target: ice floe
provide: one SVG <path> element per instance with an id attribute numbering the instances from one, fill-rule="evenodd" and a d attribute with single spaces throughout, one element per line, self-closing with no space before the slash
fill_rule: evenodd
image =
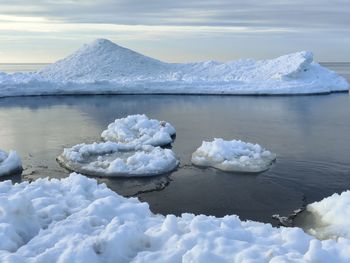
<path id="1" fill-rule="evenodd" d="M 25 182 L 13 185 L 10 181 L 0 182 L 0 262 L 26 263 L 61 262 L 82 262 L 86 263 L 111 262 L 202 262 L 269 262 L 273 263 L 282 262 L 350 262 L 350 240 L 346 238 L 320 241 L 305 233 L 299 228 L 275 228 L 270 225 L 251 221 L 242 221 L 235 215 L 219 218 L 211 216 L 183 214 L 179 217 L 172 215 L 156 215 L 151 212 L 147 203 L 141 203 L 135 198 L 126 199 L 111 191 L 103 184 L 97 184 L 96 180 L 72 173 L 67 179 L 39 179 L 31 183 Z"/>
<path id="2" fill-rule="evenodd" d="M 12 74 L 0 73 L 0 96 L 50 95 L 61 94 L 297 94 L 328 93 L 336 91 L 349 91 L 349 84 L 345 79 L 334 72 L 320 65 L 314 61 L 312 52 L 304 51 L 294 53 L 267 60 L 242 59 L 225 63 L 210 61 L 180 64 L 163 62 L 143 55 L 115 44 L 107 39 L 98 39 L 84 46 L 69 56 L 52 64 L 37 72 Z"/>
<path id="3" fill-rule="evenodd" d="M 58 162 L 69 170 L 89 175 L 98 176 L 106 176 L 110 177 L 117 176 L 123 176 L 127 177 L 134 176 L 149 176 L 162 174 L 170 172 L 175 169 L 179 163 L 172 150 L 158 147 L 154 147 L 150 145 L 145 145 L 134 148 L 126 145 L 108 141 L 108 142 L 88 144 L 79 144 L 70 148 L 65 148 L 63 152 L 58 158 Z"/>
<path id="4" fill-rule="evenodd" d="M 18 154 L 14 151 L 10 151 L 8 154 L 0 149 L 0 176 L 5 176 L 20 172 L 22 169 L 21 159 L 20 158 Z"/>
<path id="5" fill-rule="evenodd" d="M 346 191 L 339 194 L 336 193 L 318 202 L 315 202 L 308 205 L 307 206 L 305 211 L 303 211 L 301 217 L 303 218 L 301 224 L 300 224 L 308 233 L 313 235 L 320 239 L 327 239 L 331 238 L 336 239 L 341 238 L 339 237 L 350 239 L 350 191 Z"/>
<path id="6" fill-rule="evenodd" d="M 267 170 L 270 166 L 272 162 L 276 159 L 276 155 L 256 144 L 248 143 L 238 140 L 226 141 L 222 139 L 215 138 L 212 142 L 203 141 L 201 146 L 192 154 L 192 163 L 199 166 L 210 166 L 224 171 L 241 172 L 259 172 Z"/>
<path id="7" fill-rule="evenodd" d="M 174 127 L 170 123 L 163 121 L 159 121 L 154 119 L 150 119 L 145 115 L 131 115 L 120 119 L 116 119 L 113 123 L 109 124 L 107 129 L 102 132 L 101 137 L 106 141 L 113 141 L 133 147 L 140 145 L 146 145 L 161 146 L 170 144 L 172 142 L 172 138 L 176 132 Z"/>

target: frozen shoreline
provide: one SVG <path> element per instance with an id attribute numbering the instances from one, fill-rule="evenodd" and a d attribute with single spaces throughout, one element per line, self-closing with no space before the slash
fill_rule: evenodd
<path id="1" fill-rule="evenodd" d="M 156 215 L 151 212 L 147 203 L 142 203 L 135 198 L 125 198 L 113 192 L 103 184 L 97 184 L 96 180 L 72 173 L 67 179 L 39 179 L 31 183 L 25 182 L 13 185 L 10 181 L 0 182 L 0 230 L 0 237 L 4 242 L 0 242 L 0 260 L 6 262 L 92 262 L 238 262 L 246 261 L 275 262 L 349 262 L 350 258 L 349 248 L 350 240 L 341 236 L 336 238 L 321 241 L 305 233 L 299 228 L 272 227 L 271 225 L 252 221 L 241 221 L 238 216 L 232 215 L 219 218 L 211 216 L 184 214 L 178 217 L 171 215 Z M 322 205 L 325 200 L 315 203 Z"/>

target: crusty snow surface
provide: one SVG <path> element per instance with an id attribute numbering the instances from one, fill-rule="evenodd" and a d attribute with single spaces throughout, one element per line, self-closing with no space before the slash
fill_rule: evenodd
<path id="1" fill-rule="evenodd" d="M 126 145 L 108 141 L 103 143 L 83 144 L 85 143 L 76 145 L 71 148 L 65 148 L 63 153 L 58 157 L 58 161 L 65 167 L 70 170 L 88 175 L 95 175 L 111 177 L 116 176 L 124 177 L 139 176 L 149 176 L 162 174 L 170 172 L 178 166 L 179 162 L 172 150 L 159 147 L 154 147 L 150 145 L 142 145 L 137 147 L 136 149 Z"/>
<path id="2" fill-rule="evenodd" d="M 313 54 L 307 51 L 303 51 L 282 56 L 274 59 L 257 61 L 252 59 L 242 59 L 225 63 L 210 61 L 183 64 L 167 63 L 151 58 L 117 45 L 107 39 L 98 39 L 84 46 L 69 56 L 37 72 L 8 74 L 0 72 L 0 97 L 11 96 L 69 94 L 150 94 L 154 93 L 165 94 L 298 94 L 327 93 L 337 91 L 346 91 L 350 88 L 346 80 L 342 77 L 313 61 Z"/>
<path id="3" fill-rule="evenodd" d="M 12 174 L 18 172 L 22 170 L 22 167 L 21 160 L 18 154 L 14 151 L 10 151 L 8 154 L 0 149 L 0 177 L 3 176 L 11 175 Z"/>
<path id="4" fill-rule="evenodd" d="M 131 115 L 120 119 L 116 119 L 113 123 L 109 124 L 107 129 L 102 132 L 101 137 L 106 141 L 113 141 L 133 147 L 140 145 L 144 145 L 161 146 L 170 144 L 172 141 L 171 137 L 175 135 L 176 131 L 174 127 L 171 124 L 164 121 L 159 121 L 154 119 L 150 119 L 145 115 Z"/>
<path id="5" fill-rule="evenodd" d="M 299 228 L 274 228 L 270 225 L 251 221 L 242 221 L 235 215 L 218 218 L 211 216 L 184 214 L 180 217 L 156 215 L 151 212 L 147 203 L 141 203 L 135 198 L 126 199 L 111 191 L 103 184 L 97 184 L 96 180 L 72 173 L 67 179 L 39 179 L 31 183 L 25 182 L 13 185 L 10 181 L 0 182 L 0 262 L 22 263 L 73 262 L 91 263 L 96 262 L 112 263 L 117 262 L 196 262 L 200 263 L 227 262 L 325 262 L 350 262 L 350 239 L 342 238 L 320 241 L 305 233 Z"/>
<path id="6" fill-rule="evenodd" d="M 276 158 L 276 155 L 256 144 L 249 143 L 238 140 L 227 141 L 220 138 L 215 138 L 212 142 L 203 141 L 201 146 L 192 154 L 192 163 L 199 166 L 213 167 L 221 170 L 235 172 L 261 172 L 267 170 Z"/>

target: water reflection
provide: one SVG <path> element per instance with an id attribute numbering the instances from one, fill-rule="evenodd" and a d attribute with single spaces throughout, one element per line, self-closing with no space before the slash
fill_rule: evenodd
<path id="1" fill-rule="evenodd" d="M 350 188 L 349 174 L 350 161 L 347 153 L 350 146 L 350 102 L 348 94 L 334 94 L 327 96 L 275 97 L 190 96 L 149 96 L 145 95 L 101 96 L 71 96 L 6 98 L 0 99 L 0 149 L 15 149 L 22 155 L 25 170 L 23 179 L 33 179 L 46 176 L 55 177 L 67 176 L 68 172 L 59 166 L 55 160 L 64 148 L 83 142 L 91 142 L 100 140 L 100 133 L 113 120 L 130 114 L 145 113 L 150 117 L 168 121 L 177 128 L 177 136 L 173 149 L 181 161 L 181 168 L 168 176 L 144 180 L 99 179 L 114 190 L 124 195 L 133 195 L 138 193 L 142 200 L 148 201 L 155 212 L 170 213 L 192 212 L 219 215 L 237 213 L 243 218 L 272 222 L 271 215 L 275 213 L 285 215 L 302 205 L 304 196 L 309 203 L 335 192 Z M 200 169 L 189 166 L 191 153 L 201 144 L 202 140 L 210 140 L 214 137 L 221 137 L 227 139 L 240 139 L 261 144 L 278 155 L 277 161 L 269 171 L 256 176 L 223 173 L 213 169 Z"/>

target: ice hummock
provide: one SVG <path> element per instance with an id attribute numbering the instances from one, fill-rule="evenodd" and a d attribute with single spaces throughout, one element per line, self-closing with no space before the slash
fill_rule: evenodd
<path id="1" fill-rule="evenodd" d="M 336 193 L 318 202 L 310 203 L 312 204 L 307 205 L 306 210 L 302 212 L 302 220 L 301 225 L 306 232 L 320 239 L 327 239 L 331 238 L 334 239 L 345 238 L 350 239 L 350 190 L 338 194 Z"/>
<path id="2" fill-rule="evenodd" d="M 8 154 L 0 149 L 0 177 L 10 175 L 22 171 L 22 165 L 21 160 L 19 156 L 16 152 L 11 150 Z"/>
<path id="3" fill-rule="evenodd" d="M 210 61 L 191 63 L 167 63 L 143 55 L 115 44 L 107 39 L 98 39 L 89 44 L 85 45 L 80 49 L 69 56 L 37 72 L 8 74 L 0 72 L 0 96 L 48 95 L 63 94 L 301 94 L 326 93 L 349 90 L 349 84 L 345 79 L 334 72 L 320 65 L 314 61 L 312 52 L 304 51 L 294 53 L 267 60 L 242 59 L 225 63 Z"/>
<path id="4" fill-rule="evenodd" d="M 304 233 L 300 228 L 275 228 L 270 225 L 251 221 L 241 221 L 238 216 L 232 215 L 219 218 L 212 216 L 184 214 L 178 217 L 171 215 L 156 215 L 151 212 L 147 203 L 141 203 L 135 198 L 124 198 L 107 188 L 105 184 L 97 184 L 96 180 L 72 173 L 67 179 L 38 179 L 32 183 L 25 182 L 13 185 L 10 181 L 0 182 L 0 262 L 21 262 L 25 263 L 54 262 L 66 263 L 75 262 L 93 263 L 104 262 L 204 262 L 334 262 L 341 263 L 350 261 L 350 240 L 346 238 L 321 241 Z"/>
<path id="5" fill-rule="evenodd" d="M 106 141 L 114 141 L 118 143 L 127 145 L 133 147 L 141 145 L 163 146 L 172 143 L 172 138 L 176 132 L 175 128 L 169 123 L 164 121 L 159 121 L 154 119 L 150 119 L 145 115 L 131 115 L 120 119 L 116 119 L 113 123 L 109 124 L 107 129 L 102 132 L 101 137 Z"/>
<path id="6" fill-rule="evenodd" d="M 238 140 L 226 141 L 220 138 L 216 138 L 211 142 L 203 141 L 201 146 L 192 154 L 192 163 L 198 166 L 213 167 L 224 171 L 237 172 L 261 172 L 267 170 L 276 158 L 276 155 L 256 144 L 249 143 Z"/>
<path id="7" fill-rule="evenodd" d="M 113 177 L 117 176 L 121 177 L 144 176 L 150 176 L 162 174 L 170 172 L 177 168 L 179 163 L 172 150 L 168 149 L 163 149 L 159 147 L 155 147 L 148 145 L 141 145 L 136 148 L 108 141 L 108 142 L 88 144 L 84 144 L 84 143 L 76 145 L 71 148 L 65 148 L 63 152 L 58 158 L 59 163 L 69 170 L 85 174 L 86 175 Z"/>

